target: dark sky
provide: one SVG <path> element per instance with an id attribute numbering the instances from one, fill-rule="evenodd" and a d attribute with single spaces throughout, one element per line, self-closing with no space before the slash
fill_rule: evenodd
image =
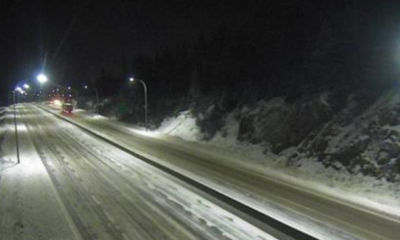
<path id="1" fill-rule="evenodd" d="M 75 82 L 88 82 L 94 79 L 100 72 L 101 67 L 113 68 L 122 57 L 131 57 L 138 53 L 152 56 L 157 50 L 161 50 L 166 46 L 174 47 L 185 41 L 189 44 L 195 40 L 201 29 L 209 30 L 218 26 L 223 22 L 233 26 L 242 24 L 249 20 L 249 17 L 258 12 L 258 8 L 263 5 L 262 1 L 252 1 L 252 4 L 234 3 L 235 1 L 187 1 L 183 0 L 161 1 L 138 0 L 126 1 L 116 0 L 112 1 L 1 1 L 1 28 L 2 32 L 0 42 L 2 47 L 1 56 L 1 87 L 3 96 L 9 88 L 17 82 L 24 79 L 33 79 L 36 73 L 39 72 L 44 59 L 47 54 L 46 71 L 53 76 L 52 80 L 60 83 Z"/>
<path id="2" fill-rule="evenodd" d="M 232 29 L 243 27 L 254 29 L 253 36 L 262 51 L 263 37 L 271 26 L 263 23 L 271 12 L 282 11 L 282 19 L 275 24 L 284 30 L 287 25 L 292 25 L 302 20 L 307 29 L 294 28 L 294 35 L 309 34 L 321 19 L 328 13 L 333 13 L 342 7 L 344 1 L 305 1 L 287 0 L 277 1 L 255 0 L 239 1 L 217 0 L 205 0 L 201 1 L 183 0 L 153 1 L 149 0 L 77 1 L 34 1 L 4 1 L 0 2 L 0 42 L 1 48 L 0 57 L 1 95 L 3 99 L 9 90 L 20 80 L 33 80 L 42 67 L 43 61 L 47 55 L 46 70 L 52 81 L 65 84 L 70 83 L 86 83 L 92 81 L 100 74 L 101 67 L 112 69 L 118 65 L 123 57 L 129 59 L 140 52 L 151 57 L 166 46 L 177 47 L 182 43 L 193 44 L 201 30 L 210 31 L 224 23 Z"/>

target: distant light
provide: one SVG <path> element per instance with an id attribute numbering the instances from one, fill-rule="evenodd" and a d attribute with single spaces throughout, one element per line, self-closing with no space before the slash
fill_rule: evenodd
<path id="1" fill-rule="evenodd" d="M 61 106 L 62 104 L 63 103 L 59 100 L 57 99 L 53 101 L 53 104 L 57 106 Z"/>
<path id="2" fill-rule="evenodd" d="M 130 82 L 134 82 L 134 78 L 130 77 L 132 78 L 129 78 L 129 80 Z"/>
<path id="3" fill-rule="evenodd" d="M 69 93 L 69 97 L 72 97 L 71 93 L 70 95 Z"/>
<path id="4" fill-rule="evenodd" d="M 143 130 L 133 129 L 130 128 L 129 130 L 135 133 L 150 137 L 157 137 L 161 135 L 158 131 L 147 131 Z"/>
<path id="5" fill-rule="evenodd" d="M 39 74 L 37 77 L 37 80 L 40 81 L 38 82 L 42 84 L 47 82 L 48 80 L 47 76 L 43 74 Z"/>
<path id="6" fill-rule="evenodd" d="M 52 92 L 54 93 L 55 91 L 53 88 Z"/>
<path id="7" fill-rule="evenodd" d="M 83 87 L 86 89 L 88 89 L 88 86 L 86 85 Z"/>
<path id="8" fill-rule="evenodd" d="M 57 88 L 57 91 L 59 91 L 59 88 Z"/>
<path id="9" fill-rule="evenodd" d="M 68 86 L 68 90 L 71 90 L 71 88 L 72 87 Z"/>
<path id="10" fill-rule="evenodd" d="M 16 87 L 15 90 L 16 91 L 20 93 L 20 94 L 24 94 L 26 92 L 20 87 Z"/>
<path id="11" fill-rule="evenodd" d="M 29 89 L 31 87 L 27 84 L 25 84 L 22 86 L 26 89 Z"/>

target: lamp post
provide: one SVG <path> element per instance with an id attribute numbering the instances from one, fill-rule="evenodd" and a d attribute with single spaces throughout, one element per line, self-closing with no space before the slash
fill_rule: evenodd
<path id="1" fill-rule="evenodd" d="M 20 154 L 19 145 L 18 128 L 17 123 L 16 106 L 17 102 L 16 97 L 18 96 L 16 92 L 23 93 L 24 93 L 23 89 L 22 88 L 18 86 L 21 83 L 18 83 L 17 87 L 16 87 L 12 93 L 13 93 L 13 102 L 14 120 L 15 137 L 17 160 L 17 164 L 21 163 L 20 162 Z M 29 89 L 31 87 L 27 84 L 22 85 L 25 89 Z"/>
<path id="2" fill-rule="evenodd" d="M 91 88 L 94 90 L 96 95 L 96 99 L 95 112 L 98 113 L 99 96 L 99 93 L 97 88 L 95 87 Z M 88 86 L 86 85 L 83 87 L 86 89 L 88 89 Z"/>
<path id="3" fill-rule="evenodd" d="M 147 132 L 148 129 L 148 111 L 147 94 L 147 87 L 144 81 L 139 79 L 137 79 L 143 86 L 144 90 L 144 94 L 145 108 L 145 128 Z M 135 80 L 135 78 L 131 77 L 130 79 L 129 77 L 129 80 L 132 84 Z"/>

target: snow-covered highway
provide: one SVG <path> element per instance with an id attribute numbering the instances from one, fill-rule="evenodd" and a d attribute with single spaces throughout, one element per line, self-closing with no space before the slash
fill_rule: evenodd
<path id="1" fill-rule="evenodd" d="M 22 157 L 20 165 L 13 165 L 1 171 L 0 192 L 0 239 L 149 239 L 276 239 L 267 233 L 213 203 L 209 197 L 204 197 L 195 189 L 124 152 L 86 133 L 74 126 L 55 117 L 51 114 L 30 105 L 18 105 L 18 112 Z M 6 150 L 10 155 L 14 152 Z"/>
<path id="2" fill-rule="evenodd" d="M 158 163 L 191 178 L 292 227 L 320 239 L 374 239 L 394 240 L 400 236 L 400 221 L 394 217 L 387 215 L 295 186 L 263 176 L 206 152 L 188 148 L 155 138 L 150 138 L 134 132 L 120 124 L 104 119 L 93 118 L 84 113 L 77 113 L 73 116 L 65 117 L 58 115 L 58 110 L 27 104 L 18 106 L 18 117 L 20 124 L 23 155 L 21 166 L 15 166 L 0 173 L 0 198 L 5 199 L 0 206 L 0 239 L 6 239 L 7 234 L 22 234 L 19 223 L 26 227 L 23 220 L 16 221 L 12 216 L 10 209 L 19 207 L 10 203 L 15 199 L 7 193 L 14 191 L 16 196 L 29 194 L 25 185 L 29 186 L 30 181 L 18 183 L 26 188 L 22 194 L 17 191 L 18 186 L 9 187 L 23 174 L 32 175 L 32 171 L 43 174 L 41 188 L 52 189 L 52 194 L 45 190 L 46 197 L 34 195 L 39 202 L 29 196 L 24 200 L 39 208 L 46 204 L 55 211 L 45 210 L 43 216 L 37 214 L 43 211 L 34 211 L 37 221 L 45 222 L 36 237 L 27 239 L 274 239 L 267 232 L 282 240 L 285 236 L 243 215 L 231 207 L 172 177 L 114 146 L 99 139 L 64 120 L 69 121 L 132 152 Z M 61 225 L 64 233 L 54 231 L 45 231 Z M 44 172 L 49 175 L 47 181 Z M 43 234 L 52 234 L 43 238 Z M 28 214 L 30 220 L 35 218 Z M 250 219 L 250 223 L 243 219 Z"/>
<path id="3" fill-rule="evenodd" d="M 318 239 L 369 239 L 373 240 L 380 239 L 390 240 L 397 239 L 400 234 L 400 222 L 398 217 L 386 214 L 362 205 L 348 201 L 342 201 L 347 197 L 326 195 L 311 188 L 305 188 L 303 183 L 298 185 L 292 182 L 286 182 L 282 179 L 276 179 L 246 167 L 246 161 L 237 162 L 230 159 L 231 155 L 218 154 L 211 149 L 181 144 L 156 136 L 151 133 L 137 131 L 112 120 L 91 115 L 84 112 L 77 112 L 71 117 L 61 117 L 75 124 L 138 154 L 187 176 L 251 207 L 267 215 Z M 59 110 L 55 110 L 47 107 L 47 109 L 58 115 Z"/>

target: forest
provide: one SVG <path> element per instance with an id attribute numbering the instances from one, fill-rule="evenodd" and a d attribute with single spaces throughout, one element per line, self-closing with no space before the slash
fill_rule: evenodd
<path id="1" fill-rule="evenodd" d="M 395 11 L 392 4 L 363 1 L 331 1 L 327 4 L 298 1 L 284 1 L 276 4 L 266 3 L 259 7 L 259 11 L 250 16 L 239 25 L 233 25 L 226 21 L 211 29 L 203 29 L 198 32 L 197 38 L 190 42 L 182 42 L 174 46 L 166 46 L 156 51 L 156 55 L 149 55 L 144 52 L 133 56 L 123 55 L 117 62 L 117 72 L 104 67 L 95 83 L 103 94 L 103 97 L 114 96 L 118 93 L 133 96 L 120 98 L 139 106 L 143 104 L 142 89 L 128 85 L 127 79 L 132 76 L 146 82 L 149 90 L 149 106 L 153 115 L 163 115 L 187 108 L 200 111 L 210 103 L 217 102 L 222 111 L 229 111 L 238 106 L 283 95 L 288 102 L 326 92 L 333 93 L 339 102 L 352 92 L 362 89 L 378 93 L 391 86 L 398 79 L 400 54 L 398 50 L 400 41 Z"/>

